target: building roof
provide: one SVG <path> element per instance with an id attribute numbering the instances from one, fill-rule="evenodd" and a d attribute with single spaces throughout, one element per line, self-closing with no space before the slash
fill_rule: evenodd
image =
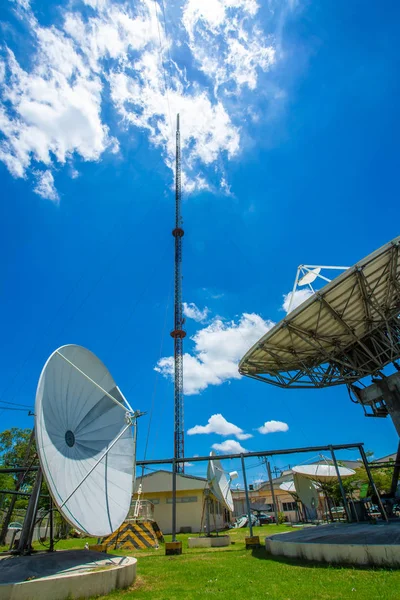
<path id="1" fill-rule="evenodd" d="M 136 478 L 142 480 L 143 479 L 150 476 L 160 473 L 167 473 L 168 475 L 172 475 L 172 471 L 171 471 L 164 469 L 159 469 L 161 470 L 154 471 L 152 472 Z M 207 479 L 203 477 L 201 477 L 190 475 L 183 473 L 177 473 L 177 478 L 180 477 L 202 481 L 207 481 Z"/>
<path id="2" fill-rule="evenodd" d="M 395 452 L 393 453 L 377 459 L 375 459 L 371 462 L 378 463 L 392 462 L 396 461 L 397 456 L 397 452 Z"/>

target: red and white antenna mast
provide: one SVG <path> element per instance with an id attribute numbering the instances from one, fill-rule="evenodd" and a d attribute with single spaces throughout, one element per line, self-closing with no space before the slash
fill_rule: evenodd
<path id="1" fill-rule="evenodd" d="M 175 186 L 175 227 L 172 233 L 175 239 L 175 264 L 174 287 L 174 330 L 170 333 L 174 340 L 174 458 L 179 459 L 184 457 L 184 405 L 183 382 L 183 340 L 186 334 L 183 328 L 184 322 L 182 306 L 182 240 L 184 233 L 182 226 L 183 222 L 181 215 L 181 161 L 180 132 L 179 113 L 177 119 L 176 142 L 176 163 Z M 176 472 L 184 473 L 184 463 L 176 463 Z"/>

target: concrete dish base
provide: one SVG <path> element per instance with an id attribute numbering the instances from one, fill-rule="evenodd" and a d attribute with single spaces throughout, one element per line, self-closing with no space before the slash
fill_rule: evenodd
<path id="1" fill-rule="evenodd" d="M 117 556 L 85 550 L 71 550 L 36 554 L 29 556 L 6 556 L 0 559 L 0 600 L 30 600 L 36 598 L 43 600 L 59 600 L 87 598 L 99 595 L 105 595 L 116 589 L 129 587 L 135 581 L 137 560 L 132 557 Z"/>
<path id="2" fill-rule="evenodd" d="M 321 526 L 274 535 L 265 539 L 266 551 L 273 555 L 297 558 L 312 561 L 331 563 L 400 568 L 400 521 L 393 522 L 374 525 L 362 523 L 322 525 Z"/>
<path id="3" fill-rule="evenodd" d="M 188 548 L 199 548 L 220 547 L 229 546 L 231 542 L 230 537 L 231 536 L 225 535 L 221 536 L 209 537 L 198 537 L 188 538 Z"/>

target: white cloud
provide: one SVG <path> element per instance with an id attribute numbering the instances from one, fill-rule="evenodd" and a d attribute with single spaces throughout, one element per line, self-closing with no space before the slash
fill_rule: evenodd
<path id="1" fill-rule="evenodd" d="M 249 451 L 242 447 L 240 443 L 234 440 L 227 440 L 221 443 L 216 443 L 212 445 L 212 449 L 228 454 L 245 453 Z"/>
<path id="2" fill-rule="evenodd" d="M 291 312 L 306 300 L 314 294 L 308 287 L 304 289 L 296 290 L 294 293 L 293 302 L 289 312 Z M 283 310 L 288 313 L 291 299 L 293 292 L 288 292 L 290 293 L 283 295 L 284 301 L 282 306 Z"/>
<path id="3" fill-rule="evenodd" d="M 189 303 L 183 302 L 183 312 L 186 317 L 194 320 L 197 322 L 203 322 L 206 320 L 210 310 L 206 307 L 202 310 L 197 307 L 195 303 Z"/>
<path id="4" fill-rule="evenodd" d="M 181 9 L 175 8 L 173 33 L 165 30 L 162 9 L 155 0 L 141 0 L 135 3 L 113 0 L 83 0 L 84 4 L 73 2 L 60 9 L 57 25 L 42 26 L 28 0 L 15 0 L 31 43 L 34 53 L 22 64 L 10 49 L 4 46 L 5 61 L 0 61 L 0 157 L 14 177 L 25 177 L 39 167 L 61 166 L 78 156 L 87 161 L 99 161 L 106 152 L 118 152 L 121 129 L 133 128 L 139 133 L 146 132 L 152 144 L 161 151 L 167 166 L 173 167 L 175 147 L 174 134 L 176 112 L 180 112 L 182 124 L 183 186 L 188 193 L 207 190 L 218 190 L 231 195 L 229 184 L 223 176 L 223 161 L 238 156 L 242 138 L 240 127 L 244 127 L 243 112 L 258 102 L 258 93 L 248 94 L 259 86 L 260 74 L 268 71 L 276 62 L 274 38 L 262 30 L 256 0 L 187 0 Z M 177 64 L 184 43 L 189 47 L 184 67 Z M 106 123 L 103 109 L 106 103 L 107 110 L 114 118 Z M 247 94 L 240 104 L 238 98 L 245 88 Z M 232 93 L 237 94 L 235 104 L 230 99 Z M 199 77 L 196 67 L 203 72 Z"/>
<path id="5" fill-rule="evenodd" d="M 256 314 L 243 313 L 238 320 L 225 322 L 220 318 L 216 318 L 206 327 L 200 330 L 191 338 L 194 343 L 194 349 L 193 354 L 185 353 L 183 362 L 184 370 L 184 394 L 189 395 L 197 394 L 211 385 L 219 385 L 231 379 L 240 379 L 241 377 L 238 371 L 238 363 L 247 350 L 275 324 L 271 321 L 266 321 L 260 316 Z M 174 373 L 174 362 L 173 357 L 163 357 L 154 368 L 166 377 L 172 378 Z"/>
<path id="6" fill-rule="evenodd" d="M 194 466 L 194 464 L 189 462 L 185 462 L 184 465 L 184 466 L 189 468 Z"/>
<path id="7" fill-rule="evenodd" d="M 100 114 L 102 85 L 100 79 L 90 75 L 81 58 L 74 48 L 72 42 L 56 30 L 43 28 L 35 24 L 35 34 L 37 45 L 37 54 L 35 64 L 31 72 L 25 71 L 20 65 L 12 52 L 8 51 L 7 64 L 11 77 L 1 85 L 0 122 L 0 130 L 3 134 L 4 138 L 0 145 L 0 157 L 14 177 L 23 177 L 33 161 L 49 166 L 54 162 L 64 164 L 69 157 L 76 153 L 86 160 L 97 160 L 111 142 L 108 132 L 108 127 L 102 123 Z"/>
<path id="8" fill-rule="evenodd" d="M 37 181 L 34 192 L 44 198 L 55 202 L 59 202 L 59 197 L 56 189 L 54 183 L 54 178 L 51 172 L 49 170 L 35 173 Z"/>
<path id="9" fill-rule="evenodd" d="M 232 423 L 228 422 L 223 416 L 222 414 L 214 414 L 209 419 L 206 426 L 197 425 L 187 431 L 187 435 L 206 434 L 215 433 L 223 436 L 234 435 L 241 440 L 245 440 L 253 437 L 252 434 L 245 434 L 242 429 Z"/>
<path id="10" fill-rule="evenodd" d="M 201 0 L 187 0 L 184 8 L 182 21 L 188 35 L 190 48 L 200 69 L 213 81 L 216 93 L 222 85 L 227 90 L 239 93 L 242 87 L 246 86 L 252 90 L 256 89 L 259 71 L 267 71 L 275 62 L 275 43 L 272 36 L 266 37 L 255 20 L 259 7 L 255 0 L 214 0 L 213 2 Z"/>
<path id="11" fill-rule="evenodd" d="M 259 428 L 258 427 L 258 432 L 262 434 L 266 434 L 278 432 L 285 432 L 289 430 L 289 427 L 287 423 L 279 421 L 272 420 L 264 423 L 264 425 Z"/>

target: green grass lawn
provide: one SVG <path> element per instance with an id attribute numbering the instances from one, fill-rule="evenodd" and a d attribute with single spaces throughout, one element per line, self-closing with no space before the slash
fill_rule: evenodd
<path id="1" fill-rule="evenodd" d="M 244 537 L 249 534 L 247 529 L 229 531 L 233 543 L 229 547 L 210 549 L 187 549 L 187 534 L 177 536 L 183 543 L 183 555 L 166 557 L 163 544 L 158 550 L 152 550 L 129 552 L 115 551 L 115 554 L 133 554 L 138 560 L 136 583 L 128 590 L 120 590 L 102 598 L 124 600 L 162 600 L 215 598 L 221 600 L 261 599 L 272 600 L 340 600 L 351 599 L 374 600 L 400 600 L 400 571 L 338 567 L 268 556 L 263 548 L 247 551 L 244 546 Z M 285 526 L 268 525 L 254 529 L 254 535 L 259 535 L 262 543 L 267 535 L 290 530 Z M 58 549 L 82 548 L 88 540 L 90 544 L 96 540 L 77 539 L 62 541 L 57 545 Z"/>

